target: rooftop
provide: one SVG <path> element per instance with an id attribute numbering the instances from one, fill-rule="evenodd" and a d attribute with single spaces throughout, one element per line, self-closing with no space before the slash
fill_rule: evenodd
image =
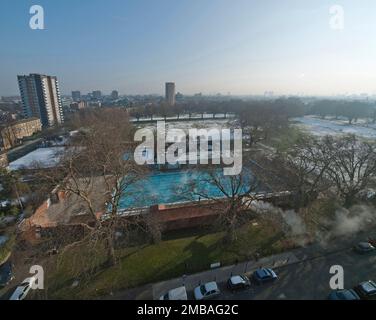
<path id="1" fill-rule="evenodd" d="M 7 127 L 20 124 L 26 123 L 37 120 L 41 121 L 40 120 L 40 119 L 36 117 L 30 117 L 32 118 L 23 119 L 9 123 L 10 124 L 4 124 L 0 125 L 0 127 Z"/>

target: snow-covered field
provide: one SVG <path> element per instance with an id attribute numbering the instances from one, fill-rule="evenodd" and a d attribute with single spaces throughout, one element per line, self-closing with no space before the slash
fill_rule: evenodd
<path id="1" fill-rule="evenodd" d="M 202 114 L 192 113 L 190 118 L 189 114 L 183 114 L 179 115 L 179 119 L 189 119 L 189 118 L 193 120 L 202 119 L 213 119 L 213 114 L 208 114 L 204 113 L 202 116 Z M 177 116 L 167 117 L 166 118 L 158 116 L 154 116 L 152 121 L 163 121 L 165 120 L 170 121 L 177 120 Z M 131 118 L 130 121 L 132 122 L 136 122 L 141 121 L 139 122 L 145 121 L 149 121 L 152 119 L 149 117 L 141 117 L 137 120 L 136 118 Z M 221 113 L 215 114 L 216 119 L 217 118 L 221 118 L 225 117 L 225 114 Z M 226 116 L 228 118 L 235 118 L 235 115 L 231 113 L 227 113 Z"/>
<path id="2" fill-rule="evenodd" d="M 234 128 L 234 119 L 224 119 L 220 120 L 210 119 L 205 120 L 199 120 L 185 121 L 181 122 L 177 121 L 166 122 L 165 125 L 166 130 L 179 129 L 185 130 L 187 134 L 189 129 L 193 129 L 194 128 L 199 129 L 201 128 L 210 130 L 211 129 L 217 129 L 219 130 L 227 128 Z M 156 123 L 150 124 L 151 123 L 144 125 L 139 125 L 139 127 L 147 128 L 152 130 L 156 130 L 157 125 Z"/>
<path id="3" fill-rule="evenodd" d="M 53 147 L 49 148 L 39 148 L 14 161 L 9 164 L 9 170 L 17 170 L 25 168 L 30 169 L 38 167 L 46 168 L 50 168 L 56 166 L 59 160 L 60 155 L 63 151 L 65 147 Z"/>
<path id="4" fill-rule="evenodd" d="M 292 121 L 296 121 L 298 126 L 304 129 L 317 136 L 332 135 L 355 134 L 355 135 L 369 139 L 376 139 L 376 124 L 371 123 L 367 124 L 364 120 L 360 120 L 356 123 L 349 125 L 347 120 L 343 119 L 323 119 L 313 116 L 305 116 L 303 117 L 296 118 Z"/>

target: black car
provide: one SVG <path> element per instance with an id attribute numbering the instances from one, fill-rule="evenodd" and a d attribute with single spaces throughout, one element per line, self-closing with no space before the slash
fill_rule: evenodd
<path id="1" fill-rule="evenodd" d="M 245 275 L 234 275 L 236 276 L 231 276 L 227 283 L 229 289 L 233 291 L 235 290 L 246 289 L 250 287 L 251 286 L 249 278 Z"/>
<path id="2" fill-rule="evenodd" d="M 376 284 L 374 281 L 370 280 L 361 283 L 355 287 L 354 286 L 354 290 L 359 296 L 362 300 L 376 300 Z"/>
<path id="3" fill-rule="evenodd" d="M 258 284 L 275 281 L 278 278 L 276 274 L 272 269 L 268 268 L 259 268 L 261 269 L 257 269 L 253 274 L 253 280 Z"/>
<path id="4" fill-rule="evenodd" d="M 354 248 L 354 250 L 358 253 L 362 254 L 366 254 L 370 253 L 375 252 L 375 247 L 369 242 L 359 242 Z"/>
<path id="5" fill-rule="evenodd" d="M 356 292 L 352 289 L 349 290 L 345 289 L 343 290 L 335 290 L 330 293 L 328 297 L 329 300 L 360 300 L 360 298 Z"/>
<path id="6" fill-rule="evenodd" d="M 13 279 L 12 266 L 10 261 L 9 261 L 7 262 L 6 262 L 0 266 L 0 287 L 4 287 L 5 286 Z"/>

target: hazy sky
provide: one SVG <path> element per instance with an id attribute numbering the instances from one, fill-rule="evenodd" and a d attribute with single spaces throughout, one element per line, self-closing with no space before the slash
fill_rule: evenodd
<path id="1" fill-rule="evenodd" d="M 179 92 L 188 94 L 199 92 L 207 93 L 262 94 L 266 91 L 273 91 L 277 94 L 297 94 L 376 93 L 376 0 L 370 0 L 180 0 L 1 0 L 0 9 L 0 95 L 18 94 L 16 74 L 41 73 L 56 75 L 59 79 L 62 93 L 68 93 L 75 89 L 85 92 L 99 89 L 106 93 L 116 89 L 125 94 L 146 93 L 163 93 L 165 81 L 175 81 Z M 30 30 L 29 25 L 29 8 L 35 4 L 43 5 L 45 13 L 45 30 Z M 336 4 L 343 5 L 345 16 L 344 29 L 340 31 L 331 29 L 329 8 Z"/>

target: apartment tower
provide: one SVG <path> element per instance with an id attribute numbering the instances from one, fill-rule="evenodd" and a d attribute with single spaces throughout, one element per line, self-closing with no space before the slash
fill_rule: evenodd
<path id="1" fill-rule="evenodd" d="M 63 111 L 58 81 L 56 77 L 52 76 L 37 74 L 32 74 L 28 75 L 19 75 L 18 80 L 24 115 L 27 118 L 36 117 L 40 119 L 43 127 L 49 127 L 58 125 L 64 122 Z"/>
<path id="2" fill-rule="evenodd" d="M 166 101 L 169 106 L 174 106 L 175 104 L 175 83 L 171 82 L 167 82 L 165 86 L 165 97 Z"/>

